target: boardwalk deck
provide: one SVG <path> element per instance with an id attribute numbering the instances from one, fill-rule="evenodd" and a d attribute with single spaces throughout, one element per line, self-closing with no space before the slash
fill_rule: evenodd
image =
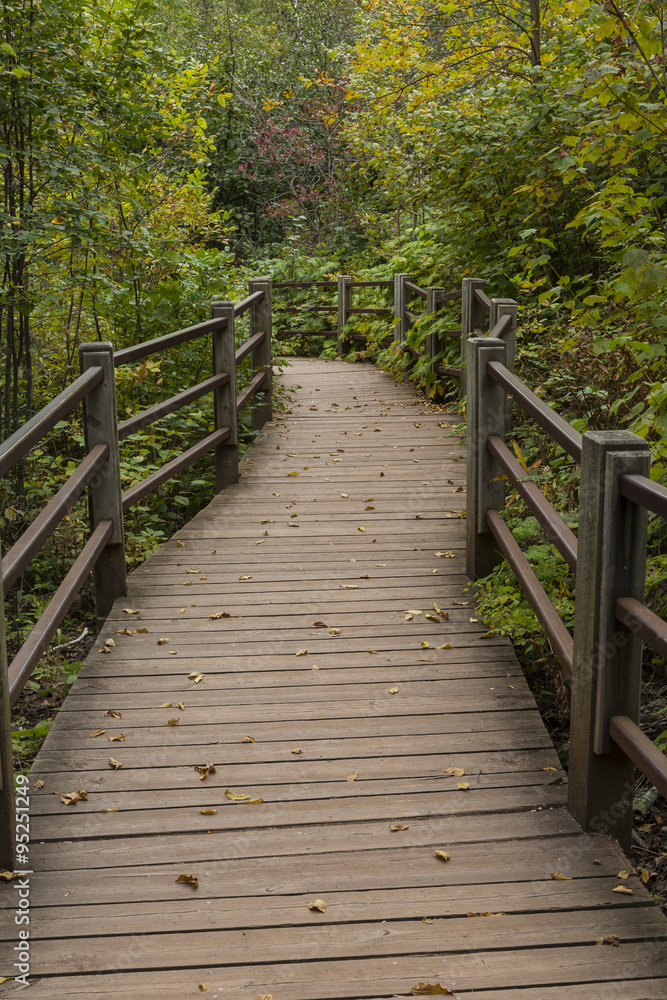
<path id="1" fill-rule="evenodd" d="M 406 996 L 419 983 L 437 983 L 457 997 L 484 996 L 486 1000 L 664 1000 L 667 996 L 667 925 L 637 876 L 616 878 L 630 864 L 610 841 L 584 836 L 564 808 L 565 778 L 508 641 L 490 636 L 465 601 L 462 445 L 451 433 L 456 418 L 439 413 L 374 369 L 321 361 L 297 361 L 282 377 L 294 400 L 247 455 L 239 485 L 229 489 L 131 576 L 131 595 L 116 606 L 100 639 L 114 639 L 112 652 L 91 654 L 32 770 L 45 786 L 31 791 L 31 998 L 189 998 L 304 1000 Z M 18 929 L 13 922 L 14 886 L 4 885 L 1 975 L 11 975 Z M 55 793 L 86 789 L 89 800 L 66 807 Z M 181 874 L 197 876 L 198 888 L 175 881 Z M 201 780 L 195 767 L 212 763 L 216 769 Z M 0 992 L 11 996 L 23 987 L 7 981 Z M 307 908 L 316 898 L 327 902 L 324 913 Z M 465 770 L 463 778 L 445 773 L 448 766 Z M 595 943 L 616 934 L 619 946 Z M 231 801 L 226 790 L 251 798 Z"/>

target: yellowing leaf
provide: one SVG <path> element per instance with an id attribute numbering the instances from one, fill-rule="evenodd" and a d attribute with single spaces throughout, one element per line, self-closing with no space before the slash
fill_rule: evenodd
<path id="1" fill-rule="evenodd" d="M 107 731 L 104 729 L 99 729 L 90 734 L 89 738 L 94 738 L 101 735 L 105 733 Z"/>
<path id="2" fill-rule="evenodd" d="M 439 551 L 434 553 L 436 557 L 449 558 L 455 558 L 455 554 L 450 550 L 444 552 Z"/>
<path id="3" fill-rule="evenodd" d="M 612 891 L 617 893 L 626 894 L 633 894 L 633 890 L 628 888 L 625 886 L 616 886 Z"/>
<path id="4" fill-rule="evenodd" d="M 203 815 L 213 815 L 217 814 L 218 810 L 216 809 L 201 809 L 200 812 Z"/>
<path id="5" fill-rule="evenodd" d="M 111 742 L 124 742 L 126 738 L 126 734 L 122 732 L 116 735 L 110 735 L 107 739 Z"/>
<path id="6" fill-rule="evenodd" d="M 173 707 L 172 703 L 170 702 L 165 702 L 160 705 L 156 706 L 152 706 L 152 709 L 163 709 Z"/>
<path id="7" fill-rule="evenodd" d="M 551 872 L 551 878 L 555 880 L 572 880 L 572 877 L 565 876 L 562 872 L 558 871 Z"/>
<path id="8" fill-rule="evenodd" d="M 470 783 L 458 781 L 460 782 L 457 782 L 457 789 L 465 791 L 469 790 L 470 786 L 469 784 Z"/>
<path id="9" fill-rule="evenodd" d="M 435 850 L 434 852 L 436 856 L 445 862 L 447 862 L 450 860 L 451 856 L 449 853 L 443 850 Z"/>
<path id="10" fill-rule="evenodd" d="M 617 878 L 625 880 L 629 878 L 630 877 L 630 873 L 626 870 L 622 870 L 617 873 Z"/>
<path id="11" fill-rule="evenodd" d="M 233 801 L 245 801 L 250 800 L 251 796 L 247 794 L 241 793 L 235 793 L 229 789 L 225 789 L 225 796 L 229 799 Z"/>
<path id="12" fill-rule="evenodd" d="M 165 724 L 165 726 L 174 727 L 178 725 L 180 720 L 179 717 L 173 717 L 175 718 L 170 718 Z"/>
<path id="13" fill-rule="evenodd" d="M 295 656 L 300 656 L 307 655 L 308 650 L 306 649 L 301 649 L 295 653 Z"/>
<path id="14" fill-rule="evenodd" d="M 119 807 L 108 807 L 110 808 L 106 808 L 98 810 L 98 813 L 107 814 L 112 813 L 116 813 L 120 811 Z"/>
<path id="15" fill-rule="evenodd" d="M 425 613 L 425 618 L 428 620 L 438 623 L 440 622 L 440 618 L 435 615 L 429 613 Z"/>
<path id="16" fill-rule="evenodd" d="M 422 640 L 420 646 L 421 644 L 421 648 L 425 649 L 430 647 L 430 642 L 425 640 Z"/>
<path id="17" fill-rule="evenodd" d="M 198 877 L 191 875 L 180 874 L 175 881 L 177 883 L 185 883 L 190 885 L 194 888 L 198 888 L 199 882 Z"/>
<path id="18" fill-rule="evenodd" d="M 145 627 L 141 627 L 134 630 L 134 634 L 149 634 L 149 630 Z"/>
<path id="19" fill-rule="evenodd" d="M 316 899 L 308 902 L 307 905 L 310 910 L 318 911 L 324 913 L 327 905 L 326 902 L 320 899 Z"/>
<path id="20" fill-rule="evenodd" d="M 437 983 L 432 984 L 424 982 L 419 982 L 410 991 L 411 994 L 415 996 L 420 995 L 454 995 L 450 990 L 441 986 L 441 984 Z"/>
<path id="21" fill-rule="evenodd" d="M 242 738 L 241 742 L 244 743 L 256 743 L 256 741 L 253 737 L 249 736 L 246 736 Z"/>
<path id="22" fill-rule="evenodd" d="M 389 689 L 388 689 L 390 694 L 395 694 L 399 692 L 399 688 L 397 687 L 393 687 Z"/>
<path id="23" fill-rule="evenodd" d="M 296 755 L 300 755 L 302 752 L 302 748 L 300 747 L 295 747 L 291 749 L 291 753 L 295 754 Z"/>
<path id="24" fill-rule="evenodd" d="M 433 919 L 425 916 L 423 918 L 422 916 L 422 921 L 426 924 L 433 924 Z"/>
<path id="25" fill-rule="evenodd" d="M 361 532 L 365 532 L 366 530 L 364 526 L 362 525 L 363 526 L 358 526 L 357 530 Z"/>
<path id="26" fill-rule="evenodd" d="M 187 547 L 185 542 L 178 540 L 177 540 L 176 544 L 178 545 L 176 546 L 183 549 Z"/>
<path id="27" fill-rule="evenodd" d="M 330 635 L 337 636 L 341 634 L 341 629 L 337 628 L 333 628 L 329 629 L 329 631 Z"/>
<path id="28" fill-rule="evenodd" d="M 247 581 L 252 579 L 252 575 L 241 575 L 239 578 L 240 581 Z"/>

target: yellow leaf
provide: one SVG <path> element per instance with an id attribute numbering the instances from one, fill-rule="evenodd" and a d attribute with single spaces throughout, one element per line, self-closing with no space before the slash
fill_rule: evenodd
<path id="1" fill-rule="evenodd" d="M 17 874 L 3 869 L 0 873 L 0 881 L 4 881 L 8 882 L 16 878 Z"/>
<path id="2" fill-rule="evenodd" d="M 445 862 L 447 862 L 450 860 L 451 856 L 449 853 L 443 850 L 435 850 L 434 852 L 436 856 Z"/>
<path id="3" fill-rule="evenodd" d="M 245 736 L 241 741 L 243 743 L 256 743 L 256 741 L 253 737 L 249 736 Z"/>
<path id="4" fill-rule="evenodd" d="M 175 706 L 182 711 L 185 711 L 185 706 L 183 701 L 180 702 Z"/>
<path id="5" fill-rule="evenodd" d="M 358 585 L 340 584 L 339 583 L 339 587 L 342 589 L 359 589 Z"/>
<path id="6" fill-rule="evenodd" d="M 425 649 L 430 647 L 430 642 L 425 640 L 422 640 L 420 646 L 421 644 L 421 648 Z"/>
<path id="7" fill-rule="evenodd" d="M 105 733 L 107 731 L 104 729 L 99 729 L 90 734 L 89 738 L 94 738 L 101 735 Z"/>
<path id="8" fill-rule="evenodd" d="M 409 829 L 409 825 L 399 823 L 397 824 L 391 825 L 389 829 L 393 832 L 402 831 Z"/>
<path id="9" fill-rule="evenodd" d="M 629 878 L 630 877 L 630 873 L 626 870 L 622 870 L 617 874 L 617 878 L 625 880 Z"/>
<path id="10" fill-rule="evenodd" d="M 245 801 L 250 800 L 251 796 L 247 794 L 241 793 L 235 793 L 229 789 L 225 789 L 225 796 L 229 799 L 233 801 Z"/>
<path id="11" fill-rule="evenodd" d="M 141 614 L 140 610 L 137 610 L 129 608 L 124 608 L 123 611 L 128 614 L 130 615 Z"/>
<path id="12" fill-rule="evenodd" d="M 107 716 L 110 716 L 114 718 L 118 719 L 122 718 L 122 714 L 120 711 L 114 710 L 108 710 L 104 713 L 106 717 Z"/>
<path id="13" fill-rule="evenodd" d="M 346 780 L 349 782 L 352 782 L 356 780 L 358 776 L 358 774 L 356 771 L 348 775 Z"/>
<path id="14" fill-rule="evenodd" d="M 193 671 L 188 675 L 188 679 L 192 680 L 195 684 L 199 684 L 205 677 L 205 674 L 197 671 Z"/>
<path id="15" fill-rule="evenodd" d="M 457 782 L 457 789 L 465 791 L 469 790 L 470 786 L 469 783 L 465 782 Z"/>
<path id="16" fill-rule="evenodd" d="M 358 526 L 357 530 L 361 532 L 365 532 L 366 528 L 362 525 L 363 526 Z"/>
<path id="17" fill-rule="evenodd" d="M 302 752 L 302 748 L 300 747 L 295 747 L 291 749 L 291 753 L 295 754 L 296 755 L 300 755 Z"/>
<path id="18" fill-rule="evenodd" d="M 198 987 L 200 990 L 201 991 L 207 991 L 207 987 L 203 984 L 199 984 Z"/>
<path id="19" fill-rule="evenodd" d="M 173 717 L 175 718 L 170 718 L 165 724 L 165 726 L 174 727 L 179 724 L 179 717 Z"/>
<path id="20" fill-rule="evenodd" d="M 252 579 L 252 575 L 241 575 L 239 578 L 240 581 L 247 581 Z"/>
<path id="21" fill-rule="evenodd" d="M 422 916 L 422 921 L 426 924 L 433 924 L 433 919 L 425 916 L 423 918 Z"/>
<path id="22" fill-rule="evenodd" d="M 182 548 L 186 548 L 186 543 L 182 541 L 178 540 L 177 539 L 176 545 L 177 543 L 177 547 Z"/>
<path id="23" fill-rule="evenodd" d="M 233 616 L 229 613 L 225 612 L 219 612 L 211 615 L 208 617 L 212 620 L 216 620 L 226 618 L 230 618 Z"/>
<path id="24" fill-rule="evenodd" d="M 119 807 L 110 807 L 104 809 L 98 810 L 98 813 L 102 813 L 106 814 L 111 813 L 116 813 L 120 811 Z"/>
<path id="25" fill-rule="evenodd" d="M 648 869 L 643 869 L 640 877 L 641 881 L 645 886 L 648 882 L 650 877 L 650 873 Z"/>
<path id="26" fill-rule="evenodd" d="M 633 890 L 628 888 L 624 886 L 616 886 L 612 891 L 617 893 L 626 894 L 633 894 Z"/>
<path id="27" fill-rule="evenodd" d="M 300 656 L 307 655 L 308 650 L 306 649 L 301 649 L 295 653 L 295 656 Z"/>
<path id="28" fill-rule="evenodd" d="M 170 702 L 166 702 L 162 704 L 157 706 L 152 706 L 152 709 L 163 709 L 173 707 L 172 703 Z"/>
<path id="29" fill-rule="evenodd" d="M 201 809 L 200 812 L 203 815 L 213 815 L 217 814 L 218 810 L 216 809 Z"/>
<path id="30" fill-rule="evenodd" d="M 157 640 L 157 644 L 159 645 L 163 645 L 169 643 L 170 640 L 169 637 L 164 637 Z"/>
<path id="31" fill-rule="evenodd" d="M 437 983 L 432 984 L 424 982 L 419 982 L 410 991 L 411 994 L 415 996 L 420 995 L 454 995 L 450 990 L 441 986 L 441 984 Z"/>
<path id="32" fill-rule="evenodd" d="M 341 634 L 341 629 L 337 628 L 333 628 L 329 629 L 329 631 L 330 635 L 337 636 Z"/>
<path id="33" fill-rule="evenodd" d="M 461 777 L 465 774 L 465 770 L 461 768 L 453 767 L 448 767 L 443 769 L 444 772 L 454 776 Z"/>
<path id="34" fill-rule="evenodd" d="M 452 648 L 451 644 L 447 642 L 443 644 L 436 647 L 436 649 L 452 649 Z"/>
<path id="35" fill-rule="evenodd" d="M 190 875 L 180 874 L 175 881 L 177 883 L 181 882 L 189 884 L 193 886 L 193 888 L 197 888 L 199 884 L 198 876 Z"/>
<path id="36" fill-rule="evenodd" d="M 562 872 L 558 871 L 551 872 L 551 878 L 555 880 L 572 880 L 572 877 L 565 876 Z"/>
<path id="37" fill-rule="evenodd" d="M 389 689 L 388 689 L 390 694 L 395 694 L 399 692 L 399 688 L 397 687 L 393 687 Z"/>
<path id="38" fill-rule="evenodd" d="M 320 899 L 308 901 L 307 905 L 310 910 L 315 910 L 324 913 L 327 905 L 326 902 Z"/>
<path id="39" fill-rule="evenodd" d="M 116 631 L 116 634 L 119 634 L 131 636 L 133 633 L 133 631 L 126 628 L 119 630 Z"/>
<path id="40" fill-rule="evenodd" d="M 108 760 L 111 767 L 115 770 L 117 770 L 122 767 L 122 763 L 118 761 L 114 758 L 110 756 Z"/>
<path id="41" fill-rule="evenodd" d="M 116 735 L 110 735 L 107 739 L 111 742 L 124 742 L 126 738 L 126 733 L 120 733 Z"/>
<path id="42" fill-rule="evenodd" d="M 149 634 L 149 630 L 145 627 L 141 627 L 134 630 L 134 634 Z"/>
<path id="43" fill-rule="evenodd" d="M 440 618 L 435 615 L 429 613 L 425 613 L 425 618 L 428 620 L 438 623 L 440 622 Z"/>

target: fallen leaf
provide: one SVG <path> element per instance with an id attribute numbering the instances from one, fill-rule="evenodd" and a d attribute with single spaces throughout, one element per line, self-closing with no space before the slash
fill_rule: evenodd
<path id="1" fill-rule="evenodd" d="M 432 984 L 424 982 L 419 982 L 409 991 L 413 995 L 454 995 L 450 990 L 441 986 L 441 984 L 437 983 Z"/>
<path id="2" fill-rule="evenodd" d="M 436 856 L 445 862 L 447 862 L 450 860 L 451 856 L 449 853 L 443 850 L 435 850 L 434 852 Z"/>
<path id="3" fill-rule="evenodd" d="M 208 617 L 212 620 L 216 620 L 226 618 L 230 618 L 233 616 L 229 613 L 225 612 L 219 612 L 211 615 Z"/>
<path id="4" fill-rule="evenodd" d="M 200 780 L 204 780 L 208 774 L 215 773 L 215 766 L 211 763 L 203 765 L 195 765 L 193 769 L 199 773 Z"/>
<path id="5" fill-rule="evenodd" d="M 481 913 L 469 912 L 465 915 L 470 918 L 481 917 L 486 917 L 507 916 L 508 914 L 504 912 L 493 913 L 486 911 L 479 912 Z"/>
<path id="6" fill-rule="evenodd" d="M 103 714 L 106 716 L 110 716 L 114 718 L 118 719 L 122 718 L 122 714 L 120 711 L 114 710 L 108 710 Z"/>
<path id="7" fill-rule="evenodd" d="M 337 636 L 341 634 L 341 629 L 337 628 L 333 628 L 329 629 L 329 631 L 330 635 Z"/>
<path id="8" fill-rule="evenodd" d="M 346 493 L 342 493 L 339 495 L 343 498 L 348 498 L 348 494 Z"/>
<path id="9" fill-rule="evenodd" d="M 308 901 L 307 905 L 310 910 L 315 910 L 324 913 L 327 905 L 326 902 L 320 899 Z"/>
<path id="10" fill-rule="evenodd" d="M 130 615 L 140 614 L 141 612 L 140 610 L 128 608 L 124 608 L 123 610 L 125 614 L 126 613 Z"/>
<path id="11" fill-rule="evenodd" d="M 622 870 L 617 873 L 617 878 L 625 880 L 629 878 L 630 877 L 630 873 L 626 870 Z"/>
<path id="12" fill-rule="evenodd" d="M 200 812 L 203 815 L 213 815 L 217 814 L 218 810 L 216 809 L 201 809 Z"/>
<path id="13" fill-rule="evenodd" d="M 633 890 L 628 888 L 624 886 L 617 886 L 611 891 L 624 894 L 633 894 Z"/>
<path id="14" fill-rule="evenodd" d="M 104 814 L 111 813 L 115 813 L 120 811 L 119 807 L 108 807 L 110 808 L 106 808 L 98 810 L 98 813 L 102 813 Z"/>
<path id="15" fill-rule="evenodd" d="M 134 634 L 149 634 L 149 630 L 145 627 L 141 627 L 134 630 Z"/>
<path id="16" fill-rule="evenodd" d="M 302 752 L 302 748 L 300 747 L 295 747 L 291 749 L 291 753 L 295 754 L 296 755 L 300 755 Z"/>
<path id="17" fill-rule="evenodd" d="M 246 736 L 242 738 L 241 742 L 244 743 L 256 743 L 256 741 L 253 737 L 249 736 Z"/>
<path id="18" fill-rule="evenodd" d="M 449 558 L 455 558 L 455 554 L 450 550 L 444 552 L 439 551 L 434 553 L 436 557 Z"/>
<path id="19" fill-rule="evenodd" d="M 320 669 L 318 665 L 312 665 L 311 668 L 311 670 L 318 670 Z"/>
<path id="20" fill-rule="evenodd" d="M 364 526 L 362 525 L 363 526 L 358 526 L 357 530 L 361 532 L 365 532 L 366 530 Z"/>
<path id="21" fill-rule="evenodd" d="M 440 622 L 440 618 L 433 614 L 429 613 L 425 613 L 425 618 L 428 620 L 438 623 Z"/>
<path id="22" fill-rule="evenodd" d="M 252 575 L 241 575 L 239 578 L 240 581 L 245 581 L 250 580 L 252 579 Z"/>
<path id="23" fill-rule="evenodd" d="M 110 766 L 114 768 L 114 770 L 117 770 L 122 767 L 122 763 L 110 756 L 108 759 L 109 761 Z"/>
<path id="24" fill-rule="evenodd" d="M 198 984 L 198 989 L 199 987 L 200 991 L 207 991 L 207 987 L 203 984 L 199 983 L 201 984 Z"/>
<path id="25" fill-rule="evenodd" d="M 620 937 L 614 934 L 611 934 L 604 937 L 598 938 L 595 943 L 597 945 L 608 945 L 616 947 L 620 946 Z"/>
<path id="26" fill-rule="evenodd" d="M 469 783 L 465 782 L 457 782 L 457 789 L 465 791 L 469 790 L 470 786 Z"/>
<path id="27" fill-rule="evenodd" d="M 271 994 L 262 994 L 258 996 L 258 1000 L 273 1000 L 273 995 Z"/>
<path id="28" fill-rule="evenodd" d="M 430 642 L 425 640 L 422 640 L 420 646 L 421 644 L 421 648 L 425 649 L 430 647 Z"/>
<path id="29" fill-rule="evenodd" d="M 182 548 L 186 548 L 186 543 L 179 540 L 177 540 L 176 545 L 177 543 L 177 547 Z"/>
<path id="30" fill-rule="evenodd" d="M 562 872 L 558 871 L 551 872 L 551 878 L 555 880 L 572 880 L 572 877 L 565 876 Z"/>
<path id="31" fill-rule="evenodd" d="M 389 829 L 393 832 L 402 831 L 409 829 L 409 825 L 399 823 L 397 824 L 391 825 Z"/>
<path id="32" fill-rule="evenodd" d="M 45 786 L 45 782 L 43 779 L 39 779 L 33 783 L 35 784 L 33 785 L 34 789 L 40 789 L 44 787 Z"/>
<path id="33" fill-rule="evenodd" d="M 116 631 L 116 634 L 119 634 L 131 636 L 133 633 L 133 631 L 126 628 L 119 630 Z"/>
<path id="34" fill-rule="evenodd" d="M 322 621 L 316 621 L 314 622 L 313 623 L 313 627 L 329 627 Z"/>
<path id="35" fill-rule="evenodd" d="M 116 735 L 111 735 L 107 738 L 111 742 L 124 742 L 126 738 L 126 733 L 120 733 Z"/>
<path id="36" fill-rule="evenodd" d="M 421 918 L 423 923 L 428 924 L 433 924 L 433 919 L 425 916 Z"/>
<path id="37" fill-rule="evenodd" d="M 169 643 L 170 640 L 169 637 L 164 637 L 157 640 L 157 644 L 161 646 L 162 645 Z"/>
<path id="38" fill-rule="evenodd" d="M 347 775 L 347 779 L 345 779 L 349 782 L 355 781 L 358 777 L 358 773 L 356 771 L 352 773 Z"/>
<path id="39" fill-rule="evenodd" d="M 641 871 L 640 880 L 645 886 L 648 882 L 650 877 L 650 873 L 648 869 L 644 869 Z M 37 785 L 34 786 L 37 787 Z"/>
<path id="40" fill-rule="evenodd" d="M 193 875 L 188 875 L 180 874 L 175 881 L 177 883 L 181 882 L 186 883 L 193 886 L 193 888 L 197 888 L 199 884 L 199 878 Z"/>
<path id="41" fill-rule="evenodd" d="M 339 584 L 340 589 L 359 589 L 358 585 L 343 584 Z"/>
<path id="42" fill-rule="evenodd" d="M 175 718 L 170 718 L 165 724 L 165 726 L 174 727 L 179 724 L 180 719 L 178 718 L 180 717 L 173 717 Z"/>
<path id="43" fill-rule="evenodd" d="M 308 650 L 306 649 L 301 649 L 295 653 L 295 656 L 300 656 L 307 655 Z"/>
<path id="44" fill-rule="evenodd" d="M 150 708 L 155 709 L 162 709 L 174 707 L 173 706 L 171 702 L 166 702 L 162 704 L 157 706 L 153 706 Z"/>
<path id="45" fill-rule="evenodd" d="M 448 767 L 443 769 L 444 772 L 454 776 L 461 777 L 465 774 L 465 770 L 461 768 L 453 767 Z"/>
<path id="46" fill-rule="evenodd" d="M 251 799 L 250 795 L 242 793 L 235 793 L 229 789 L 225 789 L 225 796 L 229 799 L 233 801 L 247 801 Z"/>
<path id="47" fill-rule="evenodd" d="M 389 689 L 388 689 L 390 694 L 395 694 L 399 692 L 399 688 L 397 687 L 393 687 Z"/>
<path id="48" fill-rule="evenodd" d="M 552 771 L 557 772 L 558 768 L 552 766 L 549 766 L 541 768 L 542 771 Z"/>
<path id="49" fill-rule="evenodd" d="M 379 655 L 377 651 L 369 649 L 368 649 L 364 651 L 366 652 L 366 653 L 374 655 Z"/>
<path id="50" fill-rule="evenodd" d="M 188 675 L 188 679 L 193 681 L 196 684 L 200 683 L 205 677 L 205 674 L 197 671 L 193 671 Z"/>
<path id="51" fill-rule="evenodd" d="M 57 793 L 60 797 L 63 804 L 68 805 L 72 805 L 80 801 L 87 801 L 87 791 L 83 790 L 75 791 L 69 793 Z"/>
<path id="52" fill-rule="evenodd" d="M 436 647 L 434 648 L 439 649 L 452 649 L 452 648 L 451 644 L 447 642 Z"/>
<path id="53" fill-rule="evenodd" d="M 104 729 L 99 729 L 90 734 L 89 738 L 94 738 L 101 735 L 105 733 L 107 731 Z"/>

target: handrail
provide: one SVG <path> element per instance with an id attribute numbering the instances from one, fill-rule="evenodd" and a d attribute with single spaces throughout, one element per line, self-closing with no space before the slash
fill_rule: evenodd
<path id="1" fill-rule="evenodd" d="M 489 376 L 507 392 L 523 410 L 533 417 L 537 423 L 553 437 L 556 442 L 579 463 L 581 459 L 582 447 L 582 435 L 578 432 L 562 417 L 558 414 L 501 363 L 494 361 L 489 361 L 487 369 Z"/>
<path id="2" fill-rule="evenodd" d="M 97 386 L 103 380 L 103 371 L 101 367 L 94 367 L 81 374 L 62 392 L 44 407 L 23 426 L 0 445 L 0 476 L 6 475 L 41 439 L 45 435 Z"/>
<path id="3" fill-rule="evenodd" d="M 105 546 L 113 534 L 114 526 L 111 520 L 100 521 L 39 619 L 29 637 L 23 645 L 9 667 L 8 676 L 11 707 L 15 704 L 25 683 L 50 642 Z"/>
<path id="4" fill-rule="evenodd" d="M 308 288 L 312 287 L 337 288 L 337 281 L 311 281 L 309 282 L 273 282 L 271 286 L 275 289 L 290 288 Z"/>
<path id="5" fill-rule="evenodd" d="M 122 494 L 122 508 L 124 513 L 136 503 L 217 446 L 223 443 L 231 434 L 230 428 L 226 427 L 215 431 L 198 443 L 142 480 Z"/>
<path id="6" fill-rule="evenodd" d="M 56 527 L 61 522 L 80 495 L 107 459 L 110 452 L 108 444 L 98 444 L 89 452 L 66 482 L 2 559 L 2 584 L 4 593 L 7 593 Z"/>
<path id="7" fill-rule="evenodd" d="M 618 598 L 615 603 L 614 611 L 616 619 L 632 633 L 637 635 L 661 656 L 667 659 L 667 623 L 639 601 L 633 598 Z"/>
<path id="8" fill-rule="evenodd" d="M 501 338 L 505 332 L 512 327 L 513 317 L 509 314 L 504 314 L 497 322 L 489 332 L 489 338 Z"/>
<path id="9" fill-rule="evenodd" d="M 610 721 L 610 735 L 612 739 L 639 769 L 653 784 L 662 796 L 667 796 L 667 759 L 655 745 L 628 716 L 613 716 Z"/>
<path id="10" fill-rule="evenodd" d="M 491 312 L 491 301 L 485 293 L 481 288 L 474 288 L 474 296 L 476 300 L 480 303 L 487 312 Z"/>
<path id="11" fill-rule="evenodd" d="M 403 283 L 406 290 L 421 297 L 425 299 L 427 298 L 427 294 L 426 290 L 418 286 L 410 281 L 407 280 Z"/>
<path id="12" fill-rule="evenodd" d="M 457 289 L 451 292 L 436 294 L 435 299 L 436 303 L 440 305 L 449 302 L 460 300 L 462 299 L 463 294 L 461 289 Z"/>
<path id="13" fill-rule="evenodd" d="M 237 365 L 249 355 L 259 344 L 263 343 L 265 336 L 264 331 L 259 331 L 250 338 L 235 351 L 235 360 Z"/>
<path id="14" fill-rule="evenodd" d="M 218 330 L 225 326 L 227 322 L 227 318 L 214 318 L 187 328 L 126 348 L 114 353 L 114 367 L 134 362 L 152 354 L 181 344 Z"/>
<path id="15" fill-rule="evenodd" d="M 535 482 L 530 479 L 529 475 L 514 457 L 503 441 L 496 435 L 492 435 L 487 438 L 486 446 L 489 452 L 512 483 L 521 497 L 543 527 L 547 529 L 550 541 L 554 544 L 565 560 L 572 571 L 576 572 L 577 560 L 577 539 L 573 532 L 564 522 L 556 510 L 547 500 Z"/>
<path id="16" fill-rule="evenodd" d="M 246 387 L 242 391 L 238 396 L 236 402 L 237 415 L 246 404 L 248 400 L 256 394 L 259 388 L 264 382 L 267 374 L 263 371 L 258 373 Z"/>
<path id="17" fill-rule="evenodd" d="M 628 474 L 621 477 L 620 484 L 621 495 L 642 506 L 648 510 L 662 517 L 667 519 L 667 488 L 645 476 Z"/>
<path id="18" fill-rule="evenodd" d="M 191 402 L 212 391 L 228 383 L 230 378 L 229 373 L 220 373 L 162 402 L 144 410 L 122 422 L 118 426 L 118 437 L 121 441 L 128 436 L 148 426 L 152 423 L 180 409 Z"/>
<path id="19" fill-rule="evenodd" d="M 234 305 L 234 313 L 236 317 L 246 312 L 254 304 L 263 301 L 265 297 L 265 293 L 263 289 L 249 295 L 244 299 Z"/>
<path id="20" fill-rule="evenodd" d="M 531 607 L 535 613 L 551 643 L 553 649 L 568 677 L 572 678 L 573 650 L 573 642 L 572 637 L 560 618 L 510 530 L 505 523 L 497 510 L 489 509 L 486 513 L 486 520 L 490 528 L 518 581 Z"/>

